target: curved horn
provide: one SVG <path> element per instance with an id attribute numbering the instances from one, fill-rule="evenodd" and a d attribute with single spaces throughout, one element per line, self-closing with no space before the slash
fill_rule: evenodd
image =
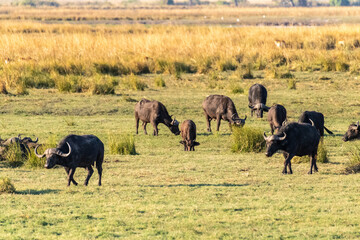
<path id="1" fill-rule="evenodd" d="M 255 107 L 249 104 L 248 107 L 252 109 Z"/>
<path id="2" fill-rule="evenodd" d="M 312 126 L 315 126 L 314 122 L 309 118 L 309 122 L 310 121 Z"/>
<path id="3" fill-rule="evenodd" d="M 38 138 L 37 136 L 35 141 L 34 142 L 31 138 L 31 140 L 33 143 L 37 143 L 38 142 Z"/>
<path id="4" fill-rule="evenodd" d="M 34 151 L 36 156 L 39 158 L 43 158 L 45 155 L 45 153 L 41 155 L 37 153 L 37 148 L 41 145 L 37 145 Z"/>
<path id="5" fill-rule="evenodd" d="M 231 118 L 232 120 L 236 119 L 233 117 L 237 114 L 235 113 L 234 113 Z"/>
<path id="6" fill-rule="evenodd" d="M 56 154 L 62 157 L 68 157 L 71 153 L 71 147 L 69 143 L 67 142 L 66 142 L 69 148 L 69 152 L 68 153 L 64 153 L 61 151 L 57 149 L 55 153 Z"/>
<path id="7" fill-rule="evenodd" d="M 18 136 L 17 136 L 21 142 L 21 139 L 22 141 L 21 136 L 23 134 L 18 134 Z"/>
<path id="8" fill-rule="evenodd" d="M 281 140 L 285 140 L 286 136 L 286 133 L 284 131 L 284 136 L 282 137 L 278 137 L 278 140 L 283 141 Z"/>
<path id="9" fill-rule="evenodd" d="M 266 140 L 270 137 L 267 137 L 264 131 L 263 136 L 265 141 L 268 141 Z"/>

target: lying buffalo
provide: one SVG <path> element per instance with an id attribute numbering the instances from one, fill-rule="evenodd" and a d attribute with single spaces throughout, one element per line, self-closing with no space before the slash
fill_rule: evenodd
<path id="1" fill-rule="evenodd" d="M 45 150 L 44 154 L 40 155 L 37 152 L 38 145 L 35 149 L 35 153 L 37 157 L 41 158 L 46 156 L 46 163 L 44 167 L 48 169 L 52 168 L 56 165 L 60 165 L 64 167 L 68 176 L 68 186 L 70 186 L 71 181 L 75 186 L 78 183 L 74 180 L 73 176 L 77 167 L 81 167 L 88 170 L 88 174 L 85 181 L 85 186 L 87 186 L 88 182 L 94 171 L 92 167 L 96 161 L 96 167 L 98 171 L 99 176 L 99 180 L 98 185 L 101 186 L 102 166 L 104 155 L 104 145 L 99 138 L 93 135 L 69 135 L 61 140 L 56 148 L 50 148 Z"/>
<path id="2" fill-rule="evenodd" d="M 310 125 L 311 124 L 292 122 L 281 127 L 276 135 L 274 135 L 267 137 L 264 131 L 264 138 L 266 142 L 267 147 L 266 152 L 266 157 L 271 157 L 277 150 L 282 150 L 285 158 L 283 174 L 287 174 L 287 166 L 289 169 L 289 173 L 292 174 L 291 163 L 291 159 L 295 156 L 299 156 L 310 155 L 311 159 L 311 165 L 310 169 L 309 174 L 312 174 L 313 168 L 316 173 L 318 170 L 316 163 L 316 158 L 318 146 L 320 139 L 320 135 L 317 130 L 314 126 L 314 124 Z"/>
<path id="3" fill-rule="evenodd" d="M 29 149 L 34 148 L 38 145 L 40 145 L 36 142 L 38 142 L 38 138 L 37 138 L 34 140 L 33 141 L 30 137 L 26 137 L 22 138 L 21 137 L 22 134 L 19 134 L 18 137 L 21 143 L 25 145 L 27 145 L 27 146 Z"/>
<path id="4" fill-rule="evenodd" d="M 266 106 L 267 96 L 267 91 L 265 87 L 263 85 L 259 84 L 255 84 L 250 87 L 248 95 L 249 107 L 251 110 L 251 116 L 253 116 L 253 112 L 255 111 L 258 118 L 262 118 L 263 116 L 263 111 L 267 112 L 270 108 Z"/>
<path id="5" fill-rule="evenodd" d="M 299 123 L 309 123 L 310 125 L 310 119 L 314 122 L 316 129 L 319 131 L 320 135 L 320 136 L 324 136 L 324 128 L 329 134 L 333 134 L 333 132 L 332 132 L 324 126 L 324 116 L 322 113 L 314 111 L 304 111 L 299 118 Z"/>
<path id="6" fill-rule="evenodd" d="M 5 153 L 6 153 L 10 146 L 14 144 L 18 144 L 19 147 L 23 157 L 27 157 L 29 153 L 30 150 L 27 144 L 22 142 L 20 138 L 18 137 L 12 137 L 5 140 L 0 139 L 0 157 L 3 158 Z"/>
<path id="7" fill-rule="evenodd" d="M 239 118 L 237 111 L 233 102 L 229 97 L 222 95 L 210 95 L 203 101 L 202 105 L 206 119 L 207 125 L 207 131 L 211 133 L 211 126 L 210 122 L 213 118 L 217 120 L 217 131 L 219 131 L 220 123 L 221 119 L 229 122 L 230 128 L 232 124 L 239 126 L 245 125 L 246 115 L 244 119 Z"/>
<path id="8" fill-rule="evenodd" d="M 287 113 L 285 107 L 281 105 L 277 104 L 274 104 L 269 110 L 268 114 L 267 119 L 270 125 L 271 130 L 271 134 L 273 134 L 275 130 L 278 130 L 283 124 L 286 120 L 287 116 Z"/>
<path id="9" fill-rule="evenodd" d="M 351 124 L 342 139 L 346 142 L 347 141 L 356 139 L 360 139 L 360 130 L 359 121 L 355 124 Z"/>
<path id="10" fill-rule="evenodd" d="M 136 130 L 136 134 L 138 134 L 139 120 L 143 122 L 144 133 L 147 134 L 146 127 L 147 123 L 152 123 L 154 130 L 154 135 L 158 137 L 158 124 L 161 123 L 165 124 L 170 130 L 173 134 L 178 135 L 180 134 L 179 127 L 179 123 L 176 119 L 172 119 L 168 112 L 166 108 L 161 102 L 156 101 L 152 101 L 145 99 L 143 99 L 137 103 L 136 102 L 135 109 Z"/>
<path id="11" fill-rule="evenodd" d="M 195 123 L 191 120 L 185 120 L 181 125 L 181 133 L 182 141 L 179 142 L 184 145 L 184 151 L 195 151 L 194 148 L 194 146 L 200 145 L 200 143 L 196 142 L 196 127 Z"/>

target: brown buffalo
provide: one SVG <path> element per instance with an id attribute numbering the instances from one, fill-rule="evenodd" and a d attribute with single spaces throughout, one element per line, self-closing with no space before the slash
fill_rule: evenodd
<path id="1" fill-rule="evenodd" d="M 184 145 L 184 151 L 195 151 L 194 146 L 200 145 L 200 143 L 195 141 L 196 139 L 196 127 L 195 123 L 191 120 L 185 120 L 181 125 L 181 133 L 182 141 L 179 142 Z"/>

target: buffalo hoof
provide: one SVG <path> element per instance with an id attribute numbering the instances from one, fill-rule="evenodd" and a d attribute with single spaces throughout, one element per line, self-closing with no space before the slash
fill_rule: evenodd
<path id="1" fill-rule="evenodd" d="M 309 171 L 308 174 L 312 174 L 312 171 Z"/>

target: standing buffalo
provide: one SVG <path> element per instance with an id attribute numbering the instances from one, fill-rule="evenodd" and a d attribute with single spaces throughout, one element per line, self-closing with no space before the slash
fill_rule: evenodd
<path id="1" fill-rule="evenodd" d="M 194 146 L 200 145 L 200 143 L 196 142 L 196 127 L 195 123 L 191 120 L 185 120 L 181 125 L 181 133 L 182 141 L 179 142 L 184 145 L 184 151 L 195 151 L 194 148 Z"/>
<path id="2" fill-rule="evenodd" d="M 37 152 L 38 145 L 35 149 L 35 153 L 37 157 L 41 158 L 46 156 L 46 163 L 44 167 L 48 169 L 52 168 L 56 165 L 60 165 L 64 167 L 68 176 L 68 186 L 70 186 L 71 181 L 75 186 L 78 183 L 74 180 L 73 176 L 77 167 L 81 167 L 88 170 L 88 174 L 85 181 L 85 186 L 87 186 L 88 182 L 94 171 L 92 167 L 96 161 L 96 167 L 98 171 L 99 176 L 99 180 L 98 185 L 101 186 L 102 166 L 104 155 L 104 145 L 99 138 L 93 135 L 69 135 L 61 140 L 56 148 L 50 148 L 45 150 L 44 154 L 40 155 Z"/>
<path id="3" fill-rule="evenodd" d="M 147 134 L 146 127 L 147 123 L 151 123 L 153 125 L 154 131 L 153 135 L 158 136 L 158 124 L 161 123 L 165 124 L 170 130 L 173 134 L 178 135 L 180 134 L 179 127 L 178 128 L 179 123 L 176 119 L 172 119 L 168 112 L 166 108 L 161 102 L 156 101 L 152 101 L 145 99 L 143 99 L 137 103 L 136 102 L 135 109 L 136 130 L 136 134 L 138 134 L 139 120 L 142 120 L 143 123 L 144 133 Z"/>
<path id="4" fill-rule="evenodd" d="M 283 124 L 286 120 L 287 116 L 287 113 L 285 107 L 281 105 L 277 104 L 274 104 L 269 110 L 268 114 L 267 119 L 270 125 L 271 130 L 271 134 L 273 134 L 275 130 L 278 130 Z"/>
<path id="5" fill-rule="evenodd" d="M 248 95 L 249 105 L 248 105 L 251 110 L 251 116 L 253 116 L 253 112 L 255 111 L 258 118 L 262 118 L 263 116 L 263 111 L 267 112 L 270 108 L 266 106 L 267 96 L 267 91 L 265 87 L 263 85 L 259 84 L 255 84 L 250 87 Z"/>
<path id="6" fill-rule="evenodd" d="M 229 122 L 230 128 L 232 123 L 239 126 L 245 125 L 246 115 L 244 119 L 239 118 L 237 111 L 233 102 L 229 97 L 222 95 L 210 95 L 203 101 L 202 106 L 206 118 L 207 124 L 207 131 L 211 133 L 211 127 L 210 122 L 213 118 L 217 120 L 217 131 L 219 131 L 220 123 L 221 119 Z"/>
<path id="7" fill-rule="evenodd" d="M 324 136 L 324 128 L 329 134 L 333 134 L 333 132 L 332 132 L 324 126 L 324 116 L 322 113 L 313 111 L 304 111 L 299 118 L 299 123 L 307 123 L 311 124 L 310 119 L 314 122 L 316 129 L 319 131 L 320 135 L 320 136 Z"/>
<path id="8" fill-rule="evenodd" d="M 283 154 L 285 158 L 283 174 L 287 174 L 287 167 L 288 165 L 290 175 L 292 174 L 291 163 L 291 159 L 295 156 L 299 156 L 310 155 L 311 159 L 311 165 L 310 169 L 309 174 L 312 174 L 312 168 L 316 173 L 318 170 L 316 163 L 316 158 L 318 146 L 320 140 L 320 136 L 316 128 L 312 125 L 304 123 L 299 123 L 293 122 L 281 127 L 276 135 L 274 135 L 267 137 L 264 131 L 264 138 L 266 142 L 267 147 L 266 154 L 267 157 L 271 157 L 275 152 L 279 150 L 283 150 Z"/>
<path id="9" fill-rule="evenodd" d="M 351 124 L 342 139 L 346 142 L 347 141 L 356 139 L 360 139 L 360 130 L 359 121 L 355 124 Z"/>

